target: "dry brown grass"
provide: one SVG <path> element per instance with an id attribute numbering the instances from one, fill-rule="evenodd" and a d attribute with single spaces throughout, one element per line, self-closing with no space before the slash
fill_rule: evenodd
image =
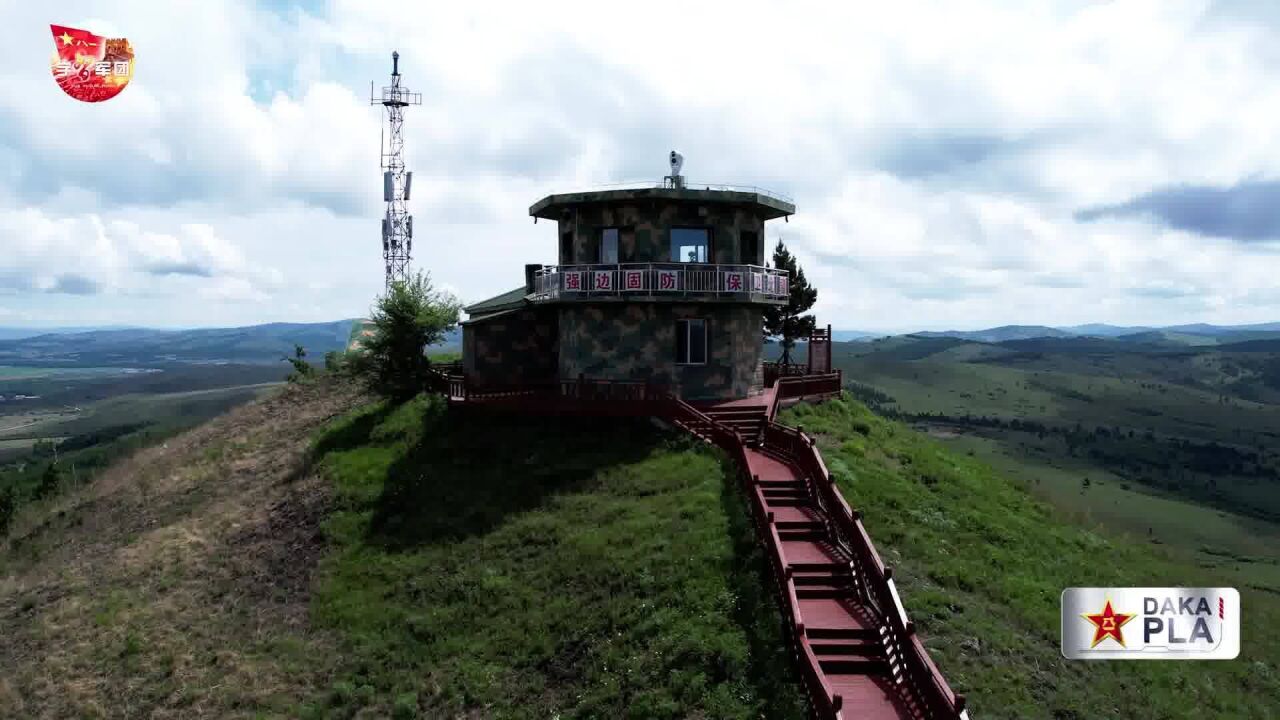
<path id="1" fill-rule="evenodd" d="M 23 517 L 10 546 L 0 552 L 0 717 L 237 717 L 291 713 L 296 704 L 326 683 L 329 669 L 322 659 L 334 657 L 328 638 L 308 627 L 307 614 L 311 573 L 323 549 L 318 525 L 329 503 L 329 484 L 305 471 L 306 454 L 313 429 L 359 402 L 358 390 L 341 382 L 321 381 L 311 385 L 287 387 L 278 394 L 243 407 L 118 463 L 90 486 L 69 494 L 39 513 Z"/>

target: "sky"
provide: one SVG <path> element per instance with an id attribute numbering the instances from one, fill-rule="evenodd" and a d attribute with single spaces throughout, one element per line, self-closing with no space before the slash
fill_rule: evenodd
<path id="1" fill-rule="evenodd" d="M 1236 324 L 1280 320 L 1280 28 L 1280 8 L 1269 2 L 892 2 L 571 3 L 201 2 L 0 2 L 8 60 L 0 66 L 0 326 L 134 325 L 180 327 L 323 321 L 365 315 L 382 286 L 379 144 L 383 108 L 369 105 L 370 82 L 386 83 L 393 49 L 400 51 L 404 84 L 424 97 L 405 119 L 406 163 L 413 172 L 414 266 L 469 303 L 520 285 L 525 262 L 554 262 L 555 229 L 528 217 L 528 207 L 545 194 L 617 182 L 661 180 L 671 148 L 682 151 L 689 182 L 752 184 L 792 196 L 797 215 L 768 225 L 767 241 L 787 243 L 819 290 L 818 321 L 861 330 L 971 329 L 1006 324 Z M 135 78 L 119 96 L 104 103 L 81 103 L 64 95 L 52 79 L 52 23 L 130 39 L 136 54 Z"/>

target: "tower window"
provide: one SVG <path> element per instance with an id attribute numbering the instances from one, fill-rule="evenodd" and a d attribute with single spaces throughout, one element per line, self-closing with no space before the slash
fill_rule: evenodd
<path id="1" fill-rule="evenodd" d="M 710 233 L 708 228 L 672 228 L 671 233 L 671 262 L 708 263 L 710 254 Z"/>
<path id="2" fill-rule="evenodd" d="M 705 364 L 707 360 L 707 336 L 705 319 L 681 319 L 676 321 L 676 364 Z"/>
<path id="3" fill-rule="evenodd" d="M 561 264 L 572 264 L 574 260 L 573 255 L 573 232 L 566 232 L 561 235 L 560 260 Z"/>
<path id="4" fill-rule="evenodd" d="M 757 232 L 753 231 L 742 231 L 740 234 L 740 261 L 744 264 L 760 264 L 760 253 L 759 236 Z"/>
<path id="5" fill-rule="evenodd" d="M 615 227 L 602 228 L 599 246 L 599 262 L 605 264 L 618 264 L 619 229 Z"/>

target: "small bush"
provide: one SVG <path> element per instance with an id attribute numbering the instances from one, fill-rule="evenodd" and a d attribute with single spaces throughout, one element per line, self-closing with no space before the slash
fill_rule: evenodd
<path id="1" fill-rule="evenodd" d="M 327 352 L 324 357 L 324 366 L 326 371 L 332 373 L 342 373 L 346 368 L 346 362 L 345 353 L 336 350 Z"/>
<path id="2" fill-rule="evenodd" d="M 354 356 L 356 369 L 374 392 L 395 402 L 408 400 L 422 391 L 430 362 L 425 352 L 426 348 L 443 340 L 446 334 L 457 326 L 461 305 L 453 296 L 434 289 L 427 274 L 420 273 L 408 280 L 393 284 L 386 295 L 379 299 L 371 315 L 373 333 L 363 345 L 363 350 Z"/>
<path id="3" fill-rule="evenodd" d="M 300 382 L 313 376 L 315 371 L 313 366 L 305 360 L 306 354 L 305 348 L 299 344 L 295 344 L 294 357 L 284 356 L 281 359 L 288 362 L 292 365 L 293 370 L 287 377 L 287 381 L 293 383 Z"/>
<path id="4" fill-rule="evenodd" d="M 44 499 L 52 496 L 57 493 L 61 485 L 62 479 L 61 473 L 57 467 L 56 463 L 49 463 L 43 472 L 36 490 L 36 497 L 39 499 Z"/>

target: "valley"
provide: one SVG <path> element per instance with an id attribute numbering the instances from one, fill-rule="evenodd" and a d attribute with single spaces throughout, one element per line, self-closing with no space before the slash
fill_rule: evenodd
<path id="1" fill-rule="evenodd" d="M 1166 547 L 1195 565 L 1228 574 L 1243 592 L 1280 593 L 1280 379 L 1280 355 L 1266 338 L 1236 343 L 1193 335 L 1190 343 L 1177 343 L 1163 332 L 1158 343 L 1139 338 L 1046 337 L 987 342 L 951 336 L 898 336 L 871 342 L 837 343 L 832 356 L 855 395 L 879 414 L 904 421 L 958 452 L 980 459 L 1052 505 L 1063 518 L 1141 543 Z"/>

